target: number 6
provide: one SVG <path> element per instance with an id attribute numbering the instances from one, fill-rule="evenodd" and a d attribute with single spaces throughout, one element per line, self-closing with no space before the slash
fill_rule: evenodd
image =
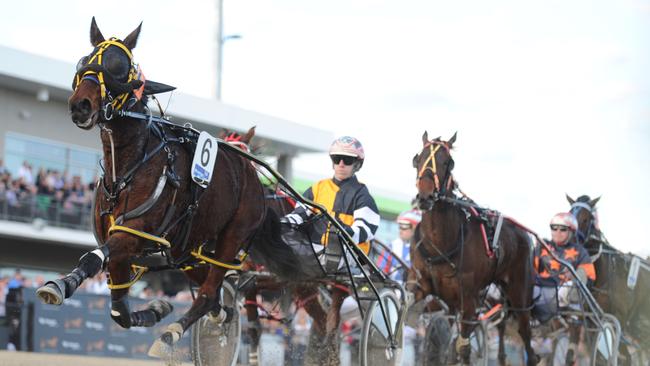
<path id="1" fill-rule="evenodd" d="M 209 148 L 213 147 L 212 146 L 212 142 L 210 138 L 206 139 L 203 145 L 201 155 L 201 162 L 202 166 L 207 167 L 210 157 L 210 153 Z M 209 146 L 205 146 L 208 144 L 209 142 Z"/>

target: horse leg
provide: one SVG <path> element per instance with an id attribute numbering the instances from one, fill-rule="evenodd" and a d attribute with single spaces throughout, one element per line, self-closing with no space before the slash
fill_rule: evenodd
<path id="1" fill-rule="evenodd" d="M 161 357 L 163 349 L 173 346 L 190 326 L 204 315 L 209 313 L 211 320 L 221 324 L 232 320 L 234 316 L 238 316 L 233 309 L 224 309 L 219 302 L 218 294 L 227 271 L 225 267 L 211 265 L 205 278 L 201 284 L 196 297 L 188 311 L 177 321 L 168 325 L 162 335 L 154 343 L 148 352 L 151 357 Z M 215 259 L 221 262 L 230 263 L 234 260 L 241 243 L 245 243 L 248 231 L 241 231 L 249 228 L 239 225 L 238 221 L 232 221 L 230 225 L 221 232 L 215 247 L 220 249 L 220 255 Z"/>
<path id="2" fill-rule="evenodd" d="M 261 325 L 257 305 L 257 288 L 255 287 L 245 293 L 245 304 L 244 306 L 246 311 L 248 323 L 248 334 L 250 339 L 249 362 L 251 366 L 258 366 L 258 359 L 259 343 L 261 336 Z"/>
<path id="3" fill-rule="evenodd" d="M 131 327 L 152 327 L 172 312 L 173 307 L 169 302 L 158 299 L 149 302 L 146 309 L 137 311 L 131 312 L 129 307 L 128 298 L 129 287 L 111 290 L 111 318 L 119 325 L 123 328 L 127 329 Z M 108 262 L 108 270 L 112 284 L 127 284 L 130 280 L 130 264 L 127 258 L 120 258 L 120 256 L 112 256 Z"/>
<path id="4" fill-rule="evenodd" d="M 498 355 L 499 364 L 502 366 L 505 366 L 506 364 L 505 341 L 504 336 L 505 338 L 505 331 L 507 322 L 507 318 L 506 316 L 497 326 L 498 334 L 499 336 Z"/>
<path id="5" fill-rule="evenodd" d="M 525 348 L 527 364 L 529 366 L 537 365 L 540 360 L 539 356 L 537 356 L 532 348 L 531 343 L 530 311 L 517 311 L 518 327 L 518 331 L 523 342 Z M 518 286 L 508 286 L 507 292 L 507 296 L 511 303 L 513 308 L 518 309 L 524 309 L 529 308 L 532 303 L 532 289 L 522 289 Z"/>
<path id="6" fill-rule="evenodd" d="M 327 314 L 318 300 L 319 293 L 316 287 L 299 286 L 295 290 L 296 296 L 303 307 L 312 319 L 312 323 L 304 363 L 307 366 L 314 366 L 321 365 L 324 358 L 323 351 L 326 332 L 326 326 Z"/>
<path id="7" fill-rule="evenodd" d="M 339 331 L 340 319 L 340 310 L 344 299 L 348 296 L 348 292 L 345 290 L 334 286 L 332 292 L 332 299 L 331 304 L 327 313 L 325 343 L 324 350 L 328 356 L 324 365 L 331 366 L 336 366 L 340 365 L 339 349 L 340 347 Z"/>
<path id="8" fill-rule="evenodd" d="M 81 284 L 86 279 L 94 276 L 102 270 L 105 264 L 109 260 L 109 256 L 119 256 L 119 260 L 126 260 L 136 254 L 135 252 L 139 247 L 139 238 L 123 233 L 116 233 L 107 239 L 105 244 L 92 251 L 86 253 L 80 258 L 77 266 L 73 271 L 62 278 L 48 282 L 37 290 L 37 294 L 43 302 L 49 304 L 60 305 L 65 298 L 69 298 Z"/>
<path id="9" fill-rule="evenodd" d="M 474 299 L 467 295 L 463 294 L 462 293 L 464 305 L 460 322 L 460 330 L 459 335 L 456 340 L 455 349 L 458 355 L 460 356 L 461 364 L 465 365 L 469 365 L 470 363 L 471 350 L 470 339 L 471 334 L 476 326 L 476 310 L 474 302 Z"/>
<path id="10" fill-rule="evenodd" d="M 577 354 L 580 337 L 580 333 L 581 329 L 580 324 L 577 320 L 573 319 L 569 319 L 569 345 L 568 350 L 566 355 L 565 364 L 568 365 L 572 365 L 575 363 Z"/>
<path id="11" fill-rule="evenodd" d="M 163 350 L 171 347 L 178 342 L 186 330 L 195 322 L 204 315 L 208 313 L 215 314 L 211 319 L 220 323 L 230 321 L 232 317 L 238 315 L 231 312 L 226 312 L 219 303 L 217 295 L 226 272 L 224 268 L 211 266 L 205 280 L 199 289 L 197 295 L 190 308 L 179 320 L 167 326 L 160 338 L 156 340 L 149 350 L 149 356 L 161 358 L 164 355 Z"/>
<path id="12" fill-rule="evenodd" d="M 70 297 L 81 284 L 86 279 L 94 276 L 101 271 L 110 251 L 108 243 L 92 251 L 85 253 L 79 260 L 77 267 L 64 277 L 53 281 L 49 281 L 39 288 L 36 293 L 43 303 L 57 305 L 61 305 L 64 299 Z"/>

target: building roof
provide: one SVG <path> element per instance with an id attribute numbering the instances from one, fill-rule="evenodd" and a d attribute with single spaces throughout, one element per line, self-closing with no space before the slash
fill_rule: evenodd
<path id="1" fill-rule="evenodd" d="M 176 123 L 188 122 L 198 129 L 213 130 L 224 128 L 242 131 L 256 125 L 256 140 L 262 143 L 267 154 L 288 154 L 293 155 L 305 152 L 321 152 L 326 151 L 334 137 L 332 132 L 299 124 L 294 122 L 229 105 L 216 100 L 198 97 L 175 91 L 167 112 Z M 75 65 L 65 62 L 6 47 L 0 45 L 0 86 L 36 95 L 39 89 L 46 88 L 51 99 L 65 102 L 71 93 L 71 85 Z"/>

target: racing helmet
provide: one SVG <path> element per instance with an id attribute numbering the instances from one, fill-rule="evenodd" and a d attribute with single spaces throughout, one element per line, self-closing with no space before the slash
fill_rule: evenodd
<path id="1" fill-rule="evenodd" d="M 408 210 L 401 213 L 397 218 L 397 223 L 401 225 L 411 225 L 411 227 L 415 228 L 422 218 L 421 213 L 419 210 L 411 209 L 413 210 Z"/>
<path id="2" fill-rule="evenodd" d="M 562 212 L 564 213 L 559 213 L 553 216 L 550 222 L 551 226 L 557 225 L 566 227 L 573 232 L 577 231 L 578 224 L 576 218 L 570 213 Z"/>
<path id="3" fill-rule="evenodd" d="M 362 145 L 359 140 L 353 137 L 349 136 L 342 136 L 333 141 L 329 149 L 329 155 L 340 155 L 349 156 L 357 158 L 357 162 L 355 164 L 355 171 L 359 170 L 363 164 L 365 157 L 365 153 Z"/>

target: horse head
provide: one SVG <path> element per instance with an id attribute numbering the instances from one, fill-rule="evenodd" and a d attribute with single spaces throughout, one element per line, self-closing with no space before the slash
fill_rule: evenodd
<path id="1" fill-rule="evenodd" d="M 418 205 L 421 209 L 427 210 L 432 208 L 434 203 L 441 197 L 452 193 L 454 183 L 452 172 L 454 165 L 454 161 L 451 155 L 452 146 L 456 139 L 456 133 L 447 141 L 440 140 L 440 137 L 430 140 L 428 138 L 428 133 L 425 131 L 422 137 L 423 146 L 421 152 L 413 157 L 413 166 L 417 171 L 416 185 L 418 192 L 416 198 Z"/>
<path id="2" fill-rule="evenodd" d="M 255 148 L 251 149 L 251 142 L 255 134 L 255 125 L 248 130 L 246 134 L 242 135 L 237 132 L 226 129 L 224 129 L 219 133 L 218 137 L 223 140 L 233 145 L 234 145 L 247 152 L 256 150 Z"/>
<path id="3" fill-rule="evenodd" d="M 584 245 L 588 243 L 593 236 L 599 233 L 596 205 L 600 198 L 591 199 L 588 195 L 582 195 L 575 200 L 567 194 L 566 197 L 571 206 L 570 212 L 574 215 L 578 223 L 578 228 L 576 232 L 576 238 L 577 242 Z"/>
<path id="4" fill-rule="evenodd" d="M 127 107 L 127 103 L 132 103 L 130 96 L 134 96 L 136 101 L 140 99 L 143 92 L 144 82 L 138 67 L 134 62 L 131 51 L 136 45 L 141 28 L 141 24 L 123 40 L 112 38 L 105 40 L 93 17 L 91 22 L 90 35 L 91 44 L 94 48 L 92 52 L 79 60 L 72 85 L 73 93 L 68 102 L 70 114 L 73 122 L 77 127 L 88 130 L 98 123 L 112 119 L 114 112 Z"/>

